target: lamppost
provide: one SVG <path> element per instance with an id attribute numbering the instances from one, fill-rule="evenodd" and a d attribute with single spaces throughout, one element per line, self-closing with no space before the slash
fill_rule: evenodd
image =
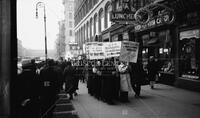
<path id="1" fill-rule="evenodd" d="M 45 37 L 45 60 L 47 65 L 47 41 L 46 28 L 46 17 L 45 4 L 42 2 L 38 2 L 36 5 L 36 18 L 38 18 L 38 7 L 43 7 L 44 9 L 44 23 Z"/>

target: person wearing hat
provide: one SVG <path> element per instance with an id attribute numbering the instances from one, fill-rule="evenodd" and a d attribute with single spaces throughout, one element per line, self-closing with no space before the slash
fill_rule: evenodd
<path id="1" fill-rule="evenodd" d="M 149 61 L 147 65 L 148 74 L 148 78 L 150 82 L 150 86 L 152 90 L 154 87 L 156 77 L 157 71 L 157 62 L 156 64 L 154 56 L 150 56 Z"/>
<path id="2" fill-rule="evenodd" d="M 13 96 L 15 100 L 14 105 L 15 109 L 14 116 L 19 117 L 35 118 L 39 118 L 39 98 L 38 87 L 39 89 L 39 84 L 35 68 L 36 68 L 34 61 L 34 60 L 30 61 L 26 61 L 26 63 L 22 63 L 22 72 L 18 74 L 17 79 L 13 82 L 14 94 Z"/>
<path id="3" fill-rule="evenodd" d="M 128 92 L 134 91 L 133 90 L 131 84 L 129 69 L 129 64 L 128 62 L 124 62 L 122 61 L 118 67 L 118 68 L 120 75 L 120 100 L 123 102 L 129 102 L 128 97 Z"/>
<path id="4" fill-rule="evenodd" d="M 59 84 L 60 74 L 55 66 L 55 63 L 53 59 L 49 59 L 48 61 L 47 59 L 47 65 L 41 70 L 40 74 L 41 88 L 40 92 L 41 108 L 41 114 L 44 115 L 47 111 L 48 110 L 53 106 L 51 105 L 54 105 L 57 98 L 58 89 Z M 47 116 L 51 116 L 53 115 L 52 112 L 48 112 Z"/>
<path id="5" fill-rule="evenodd" d="M 76 90 L 77 89 L 76 86 L 76 79 L 75 81 L 76 77 L 75 79 L 76 74 L 75 76 L 76 72 L 75 69 L 72 65 L 70 61 L 69 60 L 66 64 L 66 66 L 64 70 L 63 74 L 65 81 L 66 89 L 65 87 L 66 94 L 67 92 L 70 96 L 70 98 L 68 99 L 72 100 L 73 98 L 73 94 Z"/>

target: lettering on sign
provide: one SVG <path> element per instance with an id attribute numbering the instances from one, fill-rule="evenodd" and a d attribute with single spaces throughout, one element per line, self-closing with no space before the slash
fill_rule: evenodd
<path id="1" fill-rule="evenodd" d="M 136 33 L 137 31 L 141 31 L 155 27 L 166 24 L 170 24 L 174 22 L 175 18 L 175 14 L 173 10 L 173 9 L 170 8 L 162 4 L 157 4 L 153 3 L 153 4 L 148 5 L 142 8 L 141 8 L 137 11 L 136 12 L 135 16 L 137 24 L 135 25 L 135 29 Z"/>
<path id="2" fill-rule="evenodd" d="M 111 20 L 114 21 L 118 20 L 119 21 L 125 21 L 123 20 L 129 21 L 133 21 L 136 19 L 134 17 L 135 13 L 131 13 L 117 12 L 111 12 L 112 16 L 111 14 Z"/>

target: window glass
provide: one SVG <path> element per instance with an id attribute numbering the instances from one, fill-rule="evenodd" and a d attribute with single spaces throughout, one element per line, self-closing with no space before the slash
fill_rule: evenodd
<path id="1" fill-rule="evenodd" d="M 100 17 L 99 15 L 100 19 L 100 31 L 103 31 L 104 29 L 104 24 L 105 26 L 104 21 L 104 17 L 103 12 L 104 11 L 100 12 Z"/>
<path id="2" fill-rule="evenodd" d="M 158 67 L 159 71 L 167 72 L 170 73 L 174 73 L 174 59 L 172 55 L 172 41 L 170 37 L 170 31 L 168 30 L 163 30 L 165 31 L 155 32 L 150 32 L 147 34 L 141 36 L 143 43 L 143 48 L 142 53 L 144 69 L 148 63 L 148 60 L 150 56 L 154 56 L 157 59 L 158 63 Z"/>
<path id="3" fill-rule="evenodd" d="M 199 80 L 199 75 L 200 69 L 199 71 L 200 61 L 200 51 L 199 53 L 200 47 L 200 38 L 195 36 L 195 33 L 193 38 L 191 35 L 191 33 L 189 34 L 184 38 L 183 36 L 179 41 L 179 59 L 180 76 L 192 79 Z"/>

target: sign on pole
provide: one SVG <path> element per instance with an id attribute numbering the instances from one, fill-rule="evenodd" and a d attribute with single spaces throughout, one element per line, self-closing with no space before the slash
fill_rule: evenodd
<path id="1" fill-rule="evenodd" d="M 104 54 L 103 43 L 101 42 L 89 42 L 87 43 L 86 44 L 86 50 L 87 58 L 92 60 L 95 59 L 104 59 L 105 58 Z"/>
<path id="2" fill-rule="evenodd" d="M 123 41 L 122 43 L 120 56 L 119 60 L 121 61 L 130 62 L 137 63 L 138 54 L 139 48 L 139 43 L 137 42 L 127 41 Z"/>
<path id="3" fill-rule="evenodd" d="M 115 42 L 104 42 L 104 48 L 105 54 L 105 58 L 116 57 L 120 56 L 121 45 L 121 41 L 117 41 Z"/>

